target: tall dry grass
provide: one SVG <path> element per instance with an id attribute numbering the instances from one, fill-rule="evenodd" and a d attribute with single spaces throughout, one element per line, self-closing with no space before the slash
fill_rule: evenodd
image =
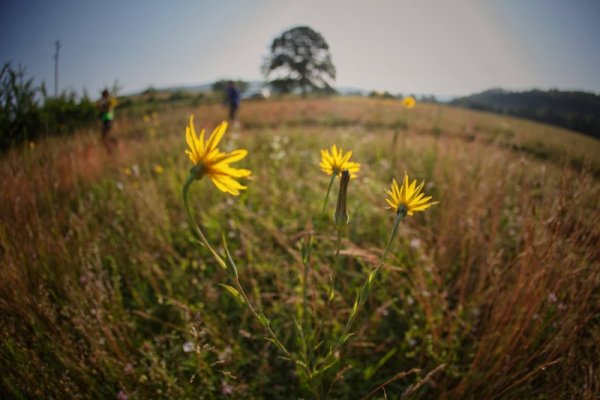
<path id="1" fill-rule="evenodd" d="M 383 189 L 404 172 L 430 183 L 426 190 L 442 203 L 406 221 L 362 314 L 359 333 L 346 350 L 346 361 L 329 394 L 333 398 L 360 398 L 365 395 L 413 398 L 594 398 L 600 393 L 599 364 L 600 301 L 599 220 L 598 144 L 573 134 L 525 121 L 431 105 L 419 105 L 406 116 L 394 101 L 355 99 L 255 102 L 242 107 L 242 127 L 231 131 L 225 143 L 250 149 L 247 165 L 255 174 L 246 193 L 238 199 L 228 199 L 204 182 L 191 190 L 197 212 L 212 243 L 219 243 L 221 230 L 227 235 L 251 298 L 273 318 L 273 327 L 289 346 L 296 346 L 290 317 L 301 309 L 301 243 L 313 232 L 317 239 L 311 265 L 309 302 L 315 311 L 326 300 L 320 295 L 328 283 L 337 235 L 328 217 L 318 215 L 328 180 L 318 170 L 318 150 L 334 143 L 354 151 L 353 159 L 362 163 L 361 177 L 349 187 L 350 224 L 342 244 L 339 291 L 330 314 L 320 315 L 326 327 L 336 331 L 349 313 L 357 285 L 382 253 L 393 217 L 384 210 Z M 262 328 L 219 287 L 225 276 L 193 239 L 182 208 L 180 193 L 189 165 L 184 155 L 183 128 L 191 111 L 204 126 L 213 127 L 226 112 L 215 105 L 196 109 L 172 109 L 149 121 L 133 116 L 118 123 L 119 150 L 108 156 L 99 145 L 95 132 L 83 132 L 72 138 L 51 138 L 7 154 L 0 164 L 0 383 L 4 398 L 115 398 L 121 392 L 132 398 L 295 398 L 305 395 L 292 364 L 279 358 L 275 348 L 262 340 Z M 544 151 L 528 150 L 538 141 L 544 142 Z"/>

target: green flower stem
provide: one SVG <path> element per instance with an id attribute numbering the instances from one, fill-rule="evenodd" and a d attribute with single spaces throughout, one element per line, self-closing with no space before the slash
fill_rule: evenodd
<path id="1" fill-rule="evenodd" d="M 280 350 L 290 359 L 296 363 L 296 359 L 292 355 L 286 348 L 271 328 L 269 322 L 264 323 L 263 321 L 265 317 L 262 318 L 254 308 L 244 289 L 239 281 L 239 278 L 235 277 L 234 280 L 237 288 L 239 292 L 243 298 L 249 309 L 254 316 L 261 324 L 267 331 L 273 341 Z"/>
<path id="2" fill-rule="evenodd" d="M 304 267 L 303 286 L 302 290 L 303 294 L 303 313 L 302 317 L 304 322 L 303 324 L 303 328 L 306 327 L 308 316 L 307 317 L 308 307 L 308 296 L 307 291 L 309 272 L 309 267 L 308 263 L 304 263 Z"/>
<path id="3" fill-rule="evenodd" d="M 343 228 L 338 228 L 338 232 L 336 244 L 336 250 L 335 257 L 337 258 L 339 256 L 341 240 L 343 232 Z"/>
<path id="4" fill-rule="evenodd" d="M 332 186 L 335 180 L 336 175 L 337 175 L 334 170 L 334 174 L 333 172 L 332 175 L 327 191 L 325 199 L 323 205 L 321 213 L 324 213 L 328 200 Z"/>
<path id="5" fill-rule="evenodd" d="M 339 263 L 339 255 L 341 240 L 343 232 L 343 228 L 338 228 L 338 232 L 336 244 L 336 251 L 334 261 L 333 269 L 331 277 L 331 284 L 328 296 L 328 310 L 334 297 L 335 289 L 335 285 L 337 274 Z"/>
<path id="6" fill-rule="evenodd" d="M 394 239 L 397 233 L 398 227 L 400 223 L 404 218 L 406 214 L 402 211 L 404 210 L 399 210 L 396 215 L 396 216 L 390 237 L 387 244 L 383 254 L 380 260 L 378 267 L 381 267 L 390 249 Z"/>
<path id="7" fill-rule="evenodd" d="M 379 262 L 378 266 L 370 273 L 357 296 L 356 300 L 340 338 L 332 349 L 330 350 L 329 354 L 332 358 L 337 351 L 346 341 L 351 331 L 360 309 L 366 301 L 372 284 L 376 277 L 391 247 L 391 245 L 397 233 L 398 227 L 400 223 L 404 218 L 406 214 L 406 209 L 400 209 L 396 215 L 391 234 L 382 257 Z"/>
<path id="8" fill-rule="evenodd" d="M 253 306 L 242 286 L 236 273 L 231 273 L 222 257 L 218 254 L 210 244 L 199 226 L 196 222 L 189 206 L 188 197 L 189 188 L 196 178 L 193 174 L 190 174 L 183 187 L 183 199 L 188 218 L 194 229 L 194 231 L 200 240 L 210 251 L 220 265 L 225 269 L 230 272 L 231 277 L 234 281 L 236 287 L 252 314 L 267 331 L 273 341 L 280 350 L 293 361 L 296 362 L 295 358 L 291 354 L 285 347 L 272 330 L 268 321 L 265 323 L 266 318 L 260 316 Z M 235 267 L 232 271 L 236 271 Z"/>
<path id="9" fill-rule="evenodd" d="M 189 189 L 191 185 L 196 179 L 194 175 L 190 174 L 183 187 L 183 199 L 188 219 L 194 229 L 194 231 L 198 238 L 211 252 L 217 259 L 217 261 L 223 261 L 221 257 L 216 252 L 209 243 L 201 229 L 195 221 L 191 210 L 189 206 L 188 195 Z"/>

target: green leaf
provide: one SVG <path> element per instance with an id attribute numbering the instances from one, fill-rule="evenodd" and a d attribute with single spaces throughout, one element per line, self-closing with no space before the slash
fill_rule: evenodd
<path id="1" fill-rule="evenodd" d="M 359 300 L 358 295 L 357 298 L 356 298 L 350 315 L 350 319 L 351 319 L 356 315 L 358 310 Z"/>
<path id="2" fill-rule="evenodd" d="M 377 268 L 371 272 L 368 277 L 365 283 L 361 289 L 359 297 L 359 304 L 362 306 L 366 301 L 368 297 L 370 290 L 372 284 L 375 278 L 378 271 L 378 268 Z"/>
<path id="3" fill-rule="evenodd" d="M 346 334 L 346 335 L 342 337 L 341 342 L 340 340 L 341 344 L 342 344 L 346 343 L 350 337 L 355 336 L 355 333 L 350 333 Z"/>
<path id="4" fill-rule="evenodd" d="M 241 296 L 237 289 L 229 285 L 224 284 L 220 284 L 218 285 L 224 288 L 231 294 L 232 294 L 235 299 L 243 305 L 245 304 L 244 298 Z"/>
<path id="5" fill-rule="evenodd" d="M 367 380 L 371 379 L 374 374 L 397 352 L 398 348 L 393 348 L 385 354 L 375 365 L 369 365 L 365 370 L 363 374 L 365 380 Z"/>
<path id="6" fill-rule="evenodd" d="M 237 278 L 238 276 L 237 268 L 234 261 L 228 248 L 226 239 L 224 234 L 222 234 L 222 240 L 226 255 L 227 261 L 227 269 L 233 277 Z"/>
<path id="7" fill-rule="evenodd" d="M 269 326 L 269 320 L 266 318 L 262 312 L 259 312 L 257 315 L 258 319 L 262 326 L 266 328 L 267 327 Z"/>

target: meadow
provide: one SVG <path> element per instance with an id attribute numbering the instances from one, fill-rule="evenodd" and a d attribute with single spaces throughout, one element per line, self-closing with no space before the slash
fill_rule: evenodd
<path id="1" fill-rule="evenodd" d="M 223 255 L 223 234 L 248 297 L 269 319 L 269 326 L 288 350 L 313 357 L 339 339 L 363 284 L 381 258 L 395 218 L 386 208 L 385 189 L 405 175 L 426 183 L 423 190 L 440 203 L 405 219 L 357 317 L 352 336 L 334 352 L 334 362 L 312 389 L 300 364 L 284 355 L 252 313 L 224 285 L 232 285 L 228 275 L 195 237 L 182 202 L 182 188 L 192 164 L 186 155 L 185 129 L 190 114 L 209 134 L 227 113 L 217 104 L 168 107 L 136 113 L 117 113 L 118 150 L 108 155 L 99 142 L 99 128 L 84 129 L 71 136 L 45 138 L 6 153 L 0 161 L 0 392 L 2 398 L 97 399 L 337 398 L 342 399 L 522 399 L 597 398 L 600 394 L 600 141 L 562 129 L 509 117 L 425 103 L 407 111 L 398 100 L 336 97 L 243 102 L 238 126 L 231 126 L 219 145 L 225 150 L 248 148 L 249 155 L 237 164 L 253 172 L 239 198 L 222 193 L 206 178 L 192 184 L 189 202 L 210 243 Z M 348 186 L 349 219 L 336 257 L 337 230 L 332 220 L 338 188 L 335 182 L 325 213 L 320 212 L 330 178 L 319 169 L 320 151 L 335 145 L 349 151 L 362 168 Z M 337 271 L 334 299 L 328 298 L 332 270 Z M 301 338 L 302 329 L 318 333 L 312 339 Z"/>

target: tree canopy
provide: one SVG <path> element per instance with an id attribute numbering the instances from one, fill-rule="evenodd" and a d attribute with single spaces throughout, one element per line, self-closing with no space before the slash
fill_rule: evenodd
<path id="1" fill-rule="evenodd" d="M 298 26 L 286 31 L 280 36 L 275 38 L 271 46 L 271 51 L 263 66 L 263 72 L 273 88 L 282 93 L 288 93 L 299 88 L 304 95 L 309 91 L 332 91 L 332 84 L 336 76 L 336 70 L 332 62 L 329 46 L 321 34 L 306 26 Z"/>

